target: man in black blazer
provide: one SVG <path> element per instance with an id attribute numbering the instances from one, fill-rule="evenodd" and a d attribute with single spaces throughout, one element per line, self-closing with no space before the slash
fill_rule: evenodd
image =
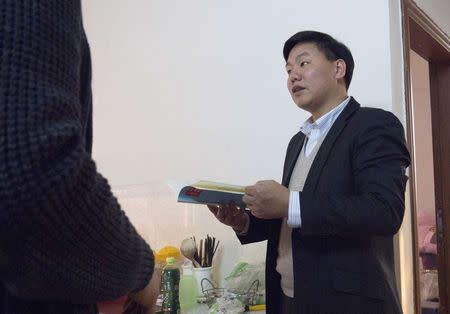
<path id="1" fill-rule="evenodd" d="M 393 237 L 400 227 L 404 213 L 405 171 L 410 161 L 402 125 L 392 113 L 379 109 L 361 107 L 359 103 L 347 94 L 355 63 L 348 48 L 327 34 L 313 31 L 304 31 L 296 34 L 286 41 L 283 52 L 288 76 L 287 86 L 296 105 L 312 114 L 300 130 L 291 140 L 288 146 L 284 165 L 282 184 L 272 181 L 260 181 L 247 188 L 243 199 L 249 211 L 229 205 L 208 207 L 220 221 L 233 227 L 243 244 L 267 240 L 266 275 L 266 293 L 267 313 L 329 313 L 356 314 L 377 313 L 382 314 L 402 312 L 396 288 L 394 268 Z"/>

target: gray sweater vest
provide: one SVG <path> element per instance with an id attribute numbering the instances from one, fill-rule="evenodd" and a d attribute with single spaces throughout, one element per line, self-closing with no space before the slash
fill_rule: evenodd
<path id="1" fill-rule="evenodd" d="M 276 268 L 277 272 L 281 275 L 281 286 L 284 294 L 290 297 L 294 297 L 294 281 L 293 270 L 292 247 L 292 241 L 291 236 L 292 232 L 292 228 L 287 225 L 287 218 L 283 218 L 280 234 L 278 249 L 277 267 Z M 303 187 L 312 164 L 325 137 L 328 132 L 324 132 L 318 140 L 310 154 L 306 157 L 305 152 L 305 147 L 307 144 L 307 139 L 306 139 L 298 158 L 289 182 L 289 190 L 294 191 L 302 191 Z M 296 267 L 301 267 L 301 265 L 296 265 Z"/>

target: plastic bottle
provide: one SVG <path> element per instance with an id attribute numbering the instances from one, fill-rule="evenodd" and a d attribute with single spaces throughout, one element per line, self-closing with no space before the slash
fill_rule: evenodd
<path id="1" fill-rule="evenodd" d="M 162 268 L 166 265 L 166 261 L 167 257 L 174 257 L 177 262 L 176 263 L 180 268 L 181 266 L 181 253 L 176 247 L 170 246 L 166 246 L 155 252 L 155 267 L 159 267 Z M 163 299 L 162 289 L 159 290 L 161 290 L 157 298 L 156 305 L 156 311 L 158 312 L 161 310 Z"/>
<path id="2" fill-rule="evenodd" d="M 176 264 L 176 261 L 174 257 L 168 257 L 166 260 L 166 266 L 163 268 L 161 280 L 161 291 L 163 296 L 162 305 L 161 311 L 165 313 L 170 313 L 174 314 L 178 313 L 180 308 L 179 303 L 179 292 L 180 272 Z"/>
<path id="3" fill-rule="evenodd" d="M 182 313 L 186 311 L 190 310 L 197 306 L 197 284 L 196 280 L 193 275 L 193 265 L 191 261 L 188 261 L 183 264 L 182 269 L 182 275 L 180 280 L 179 289 L 179 300 L 180 306 Z"/>

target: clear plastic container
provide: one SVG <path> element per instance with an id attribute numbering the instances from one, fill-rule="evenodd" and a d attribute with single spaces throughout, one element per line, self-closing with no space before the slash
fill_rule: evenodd
<path id="1" fill-rule="evenodd" d="M 198 289 L 196 280 L 193 275 L 193 265 L 191 261 L 188 261 L 183 264 L 182 269 L 182 274 L 180 279 L 179 290 L 179 301 L 182 314 L 183 313 L 192 309 L 197 306 L 197 289 Z"/>

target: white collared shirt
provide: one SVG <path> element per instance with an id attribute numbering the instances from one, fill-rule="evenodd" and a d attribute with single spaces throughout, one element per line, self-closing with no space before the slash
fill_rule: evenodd
<path id="1" fill-rule="evenodd" d="M 312 122 L 312 117 L 306 120 L 300 127 L 300 131 L 305 134 L 304 149 L 305 155 L 308 156 L 317 144 L 318 139 L 327 134 L 338 117 L 348 104 L 350 97 L 347 97 L 346 99 L 333 109 L 322 116 L 314 122 Z M 294 228 L 301 226 L 301 212 L 299 191 L 292 191 L 291 189 L 289 199 L 288 218 L 287 223 L 289 227 Z"/>

